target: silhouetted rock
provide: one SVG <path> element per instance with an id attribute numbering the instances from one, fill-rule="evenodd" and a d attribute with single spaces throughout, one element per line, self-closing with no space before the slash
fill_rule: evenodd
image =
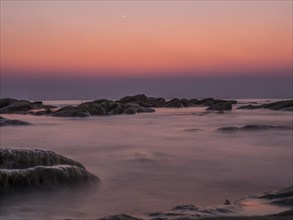
<path id="1" fill-rule="evenodd" d="M 8 98 L 1 98 L 0 101 L 0 108 L 7 106 L 17 101 L 16 99 Z"/>
<path id="2" fill-rule="evenodd" d="M 52 116 L 59 117 L 86 117 L 90 116 L 89 112 L 85 111 L 78 107 L 72 106 L 66 106 L 52 113 Z"/>
<path id="3" fill-rule="evenodd" d="M 293 100 L 284 100 L 286 101 L 281 101 L 269 103 L 264 104 L 260 105 L 251 105 L 241 106 L 237 108 L 239 109 L 263 109 L 280 110 L 284 110 L 288 109 L 290 112 L 292 108 L 293 110 Z"/>
<path id="4" fill-rule="evenodd" d="M 143 94 L 140 94 L 132 96 L 127 96 L 122 98 L 119 100 L 118 101 L 118 102 L 123 103 L 128 103 L 139 102 L 146 103 L 147 101 L 147 96 Z"/>
<path id="5" fill-rule="evenodd" d="M 231 205 L 231 203 L 227 198 L 224 203 L 224 205 Z"/>
<path id="6" fill-rule="evenodd" d="M 271 130 L 291 130 L 292 128 L 288 126 L 282 126 L 264 125 L 244 125 L 246 126 L 238 127 L 222 127 L 217 129 L 218 131 L 227 132 L 245 131 L 254 131 Z"/>
<path id="7" fill-rule="evenodd" d="M 142 220 L 142 219 L 127 215 L 123 214 L 119 215 L 116 215 L 104 217 L 99 219 L 100 220 Z"/>
<path id="8" fill-rule="evenodd" d="M 11 125 L 16 126 L 31 125 L 31 123 L 25 121 L 12 119 L 8 119 L 1 116 L 0 117 L 0 126 L 7 126 Z"/>
<path id="9" fill-rule="evenodd" d="M 236 109 L 258 109 L 261 107 L 253 105 L 249 104 L 250 105 L 241 106 Z"/>
<path id="10" fill-rule="evenodd" d="M 215 100 L 212 98 L 204 98 L 206 99 L 202 99 L 196 102 L 195 104 L 201 106 L 209 106 L 215 103 L 213 101 Z"/>
<path id="11" fill-rule="evenodd" d="M 184 106 L 181 101 L 180 99 L 176 98 L 175 98 L 171 100 L 166 102 L 165 106 L 163 107 L 172 108 L 179 108 L 184 107 Z"/>
<path id="12" fill-rule="evenodd" d="M 66 186 L 84 182 L 95 182 L 100 180 L 97 177 L 90 173 L 79 163 L 73 160 L 57 154 L 51 151 L 26 149 L 0 149 L 0 191 L 5 191 L 13 189 L 48 187 L 53 188 L 60 186 Z"/>
<path id="13" fill-rule="evenodd" d="M 144 107 L 164 107 L 165 103 L 166 105 L 166 100 L 163 98 L 147 97 L 147 99 L 145 103 L 147 105 Z"/>
<path id="14" fill-rule="evenodd" d="M 33 109 L 33 107 L 29 102 L 25 101 L 17 101 L 10 103 L 11 104 L 5 106 L 1 108 L 0 109 L 0 113 L 14 113 L 27 111 Z"/>
<path id="15" fill-rule="evenodd" d="M 206 110 L 221 111 L 228 111 L 232 110 L 232 104 L 228 102 L 219 102 L 221 103 L 214 104 L 208 107 Z"/>
<path id="16" fill-rule="evenodd" d="M 47 115 L 47 116 L 52 114 L 54 112 L 50 109 L 44 109 L 46 110 L 38 111 L 33 111 L 29 112 L 29 114 L 37 116 L 40 116 Z"/>
<path id="17" fill-rule="evenodd" d="M 196 106 L 199 100 L 194 98 L 192 99 L 187 100 L 189 101 L 189 106 Z"/>

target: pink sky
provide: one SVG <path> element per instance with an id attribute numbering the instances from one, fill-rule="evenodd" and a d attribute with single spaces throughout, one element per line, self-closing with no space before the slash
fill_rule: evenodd
<path id="1" fill-rule="evenodd" d="M 292 1 L 286 1 L 182 1 L 141 1 L 137 2 L 131 1 L 34 1 L 1 1 L 1 69 L 4 74 L 16 75 L 33 74 L 43 75 L 50 74 L 110 76 L 176 75 L 184 73 L 194 75 L 213 75 L 227 73 L 259 72 L 263 74 L 267 71 L 279 74 L 279 70 L 292 69 Z"/>

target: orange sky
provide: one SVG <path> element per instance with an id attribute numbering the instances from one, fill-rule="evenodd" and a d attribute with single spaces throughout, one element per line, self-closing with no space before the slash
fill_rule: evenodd
<path id="1" fill-rule="evenodd" d="M 154 1 L 150 2 L 118 1 L 105 2 L 101 1 L 11 1 L 1 1 L 1 71 L 8 74 L 38 74 L 59 73 L 73 75 L 89 74 L 98 76 L 111 75 L 134 75 L 179 74 L 186 73 L 195 75 L 259 71 L 263 72 L 275 70 L 277 75 L 279 69 L 290 69 L 292 65 L 292 1 L 193 1 Z"/>

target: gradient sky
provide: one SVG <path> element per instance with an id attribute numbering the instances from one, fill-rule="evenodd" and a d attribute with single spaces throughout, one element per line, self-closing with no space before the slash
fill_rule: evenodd
<path id="1" fill-rule="evenodd" d="M 89 89 L 91 82 L 107 81 L 109 86 L 118 90 L 109 98 L 136 92 L 140 92 L 139 88 L 133 91 L 134 82 L 144 84 L 145 80 L 151 84 L 157 80 L 163 82 L 156 93 L 150 87 L 141 90 L 154 95 L 177 96 L 171 87 L 173 82 L 182 82 L 178 79 L 186 79 L 181 86 L 183 91 L 187 81 L 199 82 L 201 78 L 207 85 L 197 89 L 186 88 L 190 93 L 179 90 L 178 94 L 193 96 L 200 94 L 215 96 L 218 88 L 212 90 L 208 93 L 203 91 L 211 82 L 231 79 L 231 83 L 247 81 L 248 85 L 254 80 L 272 85 L 264 80 L 281 81 L 274 89 L 260 85 L 255 86 L 266 91 L 267 96 L 287 97 L 291 95 L 290 83 L 292 75 L 292 1 L 138 1 L 1 1 L 1 96 L 12 96 L 32 98 L 38 93 L 37 98 L 58 98 L 58 94 L 50 89 L 58 82 L 64 82 L 64 89 L 69 95 L 62 98 L 92 98 L 84 91 Z M 50 85 L 47 90 L 35 89 L 31 82 Z M 233 93 L 229 90 L 222 97 L 231 97 Z M 247 93 L 248 98 L 258 97 L 256 88 L 255 95 Z M 240 95 L 236 91 L 235 96 L 246 97 L 242 90 Z M 92 92 L 102 92 L 91 88 Z M 81 78 L 84 83 L 79 84 Z"/>

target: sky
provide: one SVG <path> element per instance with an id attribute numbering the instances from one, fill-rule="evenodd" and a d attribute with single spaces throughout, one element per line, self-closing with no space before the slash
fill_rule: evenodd
<path id="1" fill-rule="evenodd" d="M 122 96 L 138 93 L 169 98 L 174 97 L 254 98 L 291 98 L 292 91 L 292 1 L 143 1 L 15 1 L 1 0 L 1 97 L 9 97 L 33 99 L 86 99 L 105 98 L 118 98 Z"/>

